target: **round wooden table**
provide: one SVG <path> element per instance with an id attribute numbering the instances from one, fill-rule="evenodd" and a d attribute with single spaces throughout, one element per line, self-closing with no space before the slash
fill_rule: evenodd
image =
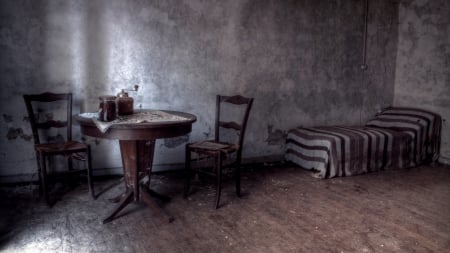
<path id="1" fill-rule="evenodd" d="M 158 197 L 164 199 L 169 199 L 149 189 L 151 176 L 155 143 L 156 139 L 175 137 L 185 135 L 191 132 L 192 125 L 196 120 L 196 116 L 187 113 L 174 111 L 161 111 L 169 114 L 182 117 L 184 120 L 157 121 L 153 122 L 112 124 L 104 134 L 99 130 L 91 118 L 83 117 L 79 115 L 75 116 L 76 121 L 80 124 L 82 134 L 93 137 L 119 140 L 121 155 L 122 159 L 126 190 L 122 195 L 117 198 L 119 204 L 103 221 L 104 224 L 110 221 L 126 206 L 132 201 L 141 201 L 158 213 L 165 216 L 170 222 L 174 219 L 161 209 L 152 197 Z M 145 112 L 150 110 L 141 110 Z M 147 180 L 142 179 L 147 178 Z"/>

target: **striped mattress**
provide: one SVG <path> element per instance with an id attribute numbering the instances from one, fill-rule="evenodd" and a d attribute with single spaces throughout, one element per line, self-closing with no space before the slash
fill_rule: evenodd
<path id="1" fill-rule="evenodd" d="M 390 129 L 406 133 L 412 137 L 410 157 L 416 166 L 417 165 L 427 162 L 437 161 L 440 153 L 441 117 L 434 113 L 420 109 L 396 107 L 397 108 L 388 108 L 366 123 L 366 126 L 375 127 L 386 129 Z"/>
<path id="2" fill-rule="evenodd" d="M 331 178 L 341 176 L 348 176 L 389 169 L 411 167 L 429 161 L 435 161 L 439 156 L 440 124 L 440 117 L 435 114 L 421 110 L 408 108 L 388 108 L 374 118 L 368 121 L 366 126 L 347 127 L 343 126 L 334 126 L 305 128 L 301 127 L 293 129 L 288 132 L 285 158 L 301 167 L 315 171 L 314 175 L 320 178 Z"/>

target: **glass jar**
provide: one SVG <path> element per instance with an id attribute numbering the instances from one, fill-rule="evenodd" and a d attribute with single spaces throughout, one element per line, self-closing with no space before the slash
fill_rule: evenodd
<path id="1" fill-rule="evenodd" d="M 117 94 L 117 99 L 118 115 L 120 116 L 125 115 L 129 115 L 133 114 L 133 98 L 128 96 L 128 93 L 123 90 L 121 92 Z"/>
<path id="2" fill-rule="evenodd" d="M 98 120 L 107 122 L 115 120 L 117 115 L 116 106 L 116 97 L 114 96 L 100 96 L 99 98 L 100 102 L 99 107 L 99 113 Z"/>

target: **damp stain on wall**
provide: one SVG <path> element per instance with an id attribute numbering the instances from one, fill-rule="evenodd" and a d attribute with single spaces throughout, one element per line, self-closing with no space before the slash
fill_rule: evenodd
<path id="1" fill-rule="evenodd" d="M 54 136 L 48 136 L 47 139 L 48 142 L 63 142 L 65 141 L 64 137 L 60 134 L 58 134 Z"/>
<path id="2" fill-rule="evenodd" d="M 22 135 L 23 133 L 23 132 L 22 128 L 9 128 L 8 132 L 6 137 L 7 137 L 8 140 L 12 140 L 16 139 Z"/>
<path id="3" fill-rule="evenodd" d="M 97 146 L 101 143 L 101 140 L 96 138 L 87 138 L 87 137 L 83 135 L 84 136 L 80 136 L 82 137 L 80 138 L 82 142 L 87 143 L 91 141 L 92 142 Z"/>
<path id="4" fill-rule="evenodd" d="M 287 135 L 286 131 L 283 131 L 279 129 L 273 129 L 273 125 L 269 125 L 267 128 L 268 137 L 267 137 L 266 141 L 268 144 L 269 145 L 282 145 L 286 142 L 285 141 Z"/>
<path id="5" fill-rule="evenodd" d="M 401 1 L 399 5 L 398 44 L 398 49 L 395 70 L 395 79 L 394 106 L 401 106 L 417 107 L 439 113 L 443 119 L 450 119 L 450 37 L 448 32 L 450 25 L 449 12 L 450 14 L 450 1 L 446 0 L 411 0 L 409 1 Z M 441 139 L 441 154 L 440 159 L 444 159 L 443 163 L 450 163 L 450 126 L 447 124 L 442 124 Z"/>
<path id="6" fill-rule="evenodd" d="M 26 141 L 31 141 L 32 137 L 31 135 L 28 135 L 24 133 L 22 128 L 9 128 L 7 133 L 6 138 L 9 140 L 14 140 L 20 138 Z"/>
<path id="7" fill-rule="evenodd" d="M 183 144 L 188 142 L 189 138 L 189 135 L 185 135 L 183 136 L 172 138 L 164 139 L 164 146 L 168 148 L 175 148 Z"/>
<path id="8" fill-rule="evenodd" d="M 9 123 L 13 121 L 13 117 L 10 115 L 3 114 L 3 118 L 6 123 Z"/>

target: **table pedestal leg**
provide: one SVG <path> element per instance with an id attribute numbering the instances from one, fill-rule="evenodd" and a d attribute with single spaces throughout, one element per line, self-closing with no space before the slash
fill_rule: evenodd
<path id="1" fill-rule="evenodd" d="M 121 201 L 118 205 L 103 222 L 104 223 L 111 222 L 119 212 L 133 200 L 136 201 L 142 201 L 159 215 L 166 217 L 168 222 L 172 222 L 174 218 L 166 213 L 162 209 L 155 201 L 153 197 L 157 197 L 165 201 L 171 200 L 167 197 L 150 190 L 149 185 L 151 177 L 155 140 L 120 140 L 120 147 L 124 172 L 124 177 L 127 191 L 121 195 Z M 141 183 L 141 180 L 146 177 L 148 178 L 148 183 Z"/>
<path id="2" fill-rule="evenodd" d="M 113 220 L 116 215 L 126 206 L 132 201 L 133 197 L 133 193 L 132 191 L 128 191 L 116 208 L 112 211 L 108 217 L 103 220 L 103 224 L 107 223 Z"/>

